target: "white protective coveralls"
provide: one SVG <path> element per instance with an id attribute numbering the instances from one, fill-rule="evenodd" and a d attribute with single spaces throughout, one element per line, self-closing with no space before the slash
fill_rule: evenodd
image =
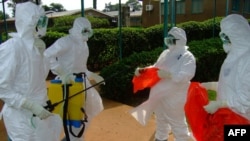
<path id="1" fill-rule="evenodd" d="M 227 56 L 222 65 L 221 69 L 218 83 L 217 100 L 213 102 L 211 102 L 206 106 L 205 106 L 208 112 L 212 113 L 216 112 L 219 108 L 224 107 L 228 107 L 240 115 L 241 115 L 250 120 L 250 54 L 250 47 L 249 43 L 250 39 L 250 29 L 248 21 L 240 15 L 235 14 L 231 14 L 224 18 L 222 20 L 220 24 L 221 29 L 221 33 L 227 35 L 230 40 L 231 44 L 223 44 L 223 47 L 226 52 L 228 52 Z"/>
<path id="2" fill-rule="evenodd" d="M 43 41 L 35 37 L 36 31 L 35 29 L 40 17 L 45 15 L 43 9 L 31 2 L 27 2 L 23 3 L 16 4 L 15 23 L 17 33 L 11 33 L 12 38 L 0 45 L 0 70 L 1 74 L 0 79 L 0 99 L 4 101 L 5 104 L 2 111 L 5 126 L 8 134 L 12 141 L 54 141 L 59 139 L 62 126 L 59 115 L 50 116 L 51 113 L 44 109 L 43 106 L 46 106 L 47 97 L 46 80 L 45 82 L 49 70 L 44 61 L 41 52 L 39 52 L 41 47 L 36 45 L 45 45 Z M 40 120 L 40 113 L 44 113 L 43 117 L 47 119 Z M 38 116 L 32 116 L 36 111 Z M 35 42 L 37 40 L 40 42 Z"/>
<path id="3" fill-rule="evenodd" d="M 193 77 L 195 73 L 196 65 L 195 59 L 192 53 L 187 50 L 186 42 L 187 40 L 185 31 L 176 27 L 174 27 L 167 33 L 173 35 L 176 39 L 176 45 L 171 46 L 167 49 L 162 52 L 157 61 L 153 66 L 159 68 L 159 69 L 169 73 L 167 78 L 162 79 L 155 85 L 151 88 L 150 93 L 148 100 L 143 103 L 130 111 L 133 117 L 139 122 L 143 125 L 145 125 L 153 112 L 155 113 L 156 117 L 156 123 L 157 125 L 155 138 L 159 140 L 168 140 L 168 134 L 171 129 L 177 141 L 187 141 L 190 137 L 187 125 L 185 119 L 184 106 L 186 99 L 187 93 L 190 83 L 190 81 Z"/>
<path id="4" fill-rule="evenodd" d="M 69 31 L 69 35 L 66 36 L 59 39 L 44 52 L 45 56 L 50 59 L 51 69 L 53 73 L 59 76 L 71 74 L 70 77 L 74 73 L 78 73 L 85 72 L 87 76 L 86 83 L 87 88 L 91 86 L 91 85 L 88 79 L 94 79 L 97 83 L 104 80 L 103 78 L 88 70 L 87 67 L 87 60 L 89 56 L 89 51 L 87 43 L 89 37 L 87 35 L 83 35 L 82 32 L 83 30 L 92 31 L 91 24 L 85 17 L 80 17 L 75 19 L 73 26 Z M 102 99 L 97 91 L 94 87 L 87 90 L 86 101 L 85 106 L 85 110 L 88 117 L 88 121 L 86 125 L 90 124 L 91 119 L 103 110 L 103 106 Z M 72 136 L 70 136 L 71 141 L 76 141 L 84 139 L 82 138 L 75 138 Z M 73 130 L 78 133 L 76 129 L 81 129 L 77 128 Z"/>

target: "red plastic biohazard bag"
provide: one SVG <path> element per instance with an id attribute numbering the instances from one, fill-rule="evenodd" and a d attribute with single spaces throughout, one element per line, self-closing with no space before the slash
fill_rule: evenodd
<path id="1" fill-rule="evenodd" d="M 132 80 L 133 86 L 133 91 L 135 94 L 138 90 L 142 90 L 146 88 L 149 88 L 155 85 L 160 79 L 157 74 L 157 70 L 160 70 L 157 68 L 153 67 L 151 68 L 145 68 L 142 72 L 141 71 L 139 76 L 134 76 Z"/>
<path id="2" fill-rule="evenodd" d="M 207 122 L 204 123 L 204 128 L 205 126 L 203 133 L 203 141 L 212 141 L 210 140 L 219 141 L 224 141 L 224 125 L 232 125 L 236 124 L 237 125 L 243 125 L 250 124 L 250 121 L 238 114 L 237 114 L 228 108 L 222 108 L 213 114 L 208 114 Z"/>
<path id="3" fill-rule="evenodd" d="M 204 110 L 203 106 L 207 105 L 209 101 L 208 96 L 207 90 L 198 82 L 192 82 L 190 85 L 188 92 L 187 100 L 184 109 L 185 107 L 186 116 L 189 124 L 194 136 L 195 137 L 197 141 L 224 141 L 224 125 L 241 124 L 250 124 L 250 121 L 243 117 L 237 114 L 228 108 L 222 108 L 213 114 L 209 114 Z"/>
<path id="4" fill-rule="evenodd" d="M 208 100 L 207 90 L 203 87 L 201 85 L 199 82 L 191 82 L 190 86 L 189 86 L 187 98 L 186 103 L 184 108 L 188 122 L 193 133 L 193 135 L 196 139 L 198 141 L 202 141 L 203 132 L 204 130 L 204 126 L 206 122 L 208 115 L 206 111 L 204 110 L 203 106 L 207 105 L 209 101 Z"/>

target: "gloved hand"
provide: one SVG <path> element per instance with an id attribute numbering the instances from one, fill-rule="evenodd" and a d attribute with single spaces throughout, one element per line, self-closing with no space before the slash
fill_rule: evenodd
<path id="1" fill-rule="evenodd" d="M 46 46 L 46 45 L 44 41 L 38 38 L 35 38 L 34 45 L 37 49 L 38 47 L 38 49 L 41 55 L 42 53 L 43 55 L 44 50 L 45 52 Z"/>
<path id="2" fill-rule="evenodd" d="M 65 72 L 61 67 L 58 66 L 53 69 L 52 70 L 53 73 L 57 75 L 62 82 L 62 84 L 70 84 L 72 80 L 72 78 L 70 74 Z"/>
<path id="3" fill-rule="evenodd" d="M 23 104 L 20 106 L 30 111 L 35 115 L 39 117 L 41 119 L 46 119 L 48 117 L 53 115 L 53 114 L 40 105 L 34 102 L 26 100 L 24 100 Z"/>
<path id="4" fill-rule="evenodd" d="M 59 77 L 62 82 L 62 84 L 70 84 L 72 80 L 71 81 L 71 76 L 68 74 L 59 74 Z"/>
<path id="5" fill-rule="evenodd" d="M 90 71 L 89 72 L 88 70 L 87 75 L 89 78 L 89 79 L 93 79 L 96 83 L 102 82 L 103 80 L 103 83 L 101 83 L 105 85 L 105 81 L 104 81 L 103 77 L 102 77 L 99 75 Z"/>
<path id="6" fill-rule="evenodd" d="M 140 76 L 140 75 L 144 70 L 144 68 L 138 68 L 140 67 L 136 68 L 135 72 L 134 73 L 135 76 Z"/>
<path id="7" fill-rule="evenodd" d="M 106 85 L 105 84 L 104 78 L 99 75 L 98 75 L 95 73 L 91 73 L 91 76 L 89 77 L 93 78 L 96 83 L 98 83 L 102 81 L 104 82 L 102 84 Z"/>
<path id="8" fill-rule="evenodd" d="M 227 102 L 225 101 L 210 101 L 208 105 L 204 106 L 205 111 L 206 111 L 211 114 L 215 113 L 219 108 L 223 108 L 227 107 Z"/>
<path id="9" fill-rule="evenodd" d="M 158 77 L 162 79 L 166 79 L 171 78 L 171 73 L 170 72 L 166 72 L 166 71 L 160 69 L 160 70 L 157 71 Z"/>
<path id="10" fill-rule="evenodd" d="M 200 84 L 208 90 L 212 90 L 217 91 L 218 83 L 219 82 L 204 82 Z"/>

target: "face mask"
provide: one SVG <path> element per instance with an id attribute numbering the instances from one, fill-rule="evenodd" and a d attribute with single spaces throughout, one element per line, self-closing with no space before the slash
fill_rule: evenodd
<path id="1" fill-rule="evenodd" d="M 164 38 L 164 42 L 166 46 L 169 46 L 167 47 L 171 50 L 175 47 L 176 43 L 176 40 L 180 40 L 179 39 L 175 39 L 175 37 L 173 35 L 169 34 L 168 36 Z"/>
<path id="2" fill-rule="evenodd" d="M 38 21 L 36 28 L 36 31 L 35 36 L 39 38 L 40 38 L 46 35 L 47 26 L 48 22 L 48 17 L 46 16 L 41 16 Z"/>
<path id="3" fill-rule="evenodd" d="M 82 36 L 82 40 L 85 42 L 88 41 L 89 38 L 86 36 Z"/>
<path id="4" fill-rule="evenodd" d="M 231 44 L 223 44 L 223 48 L 226 54 L 227 53 L 228 54 L 231 50 L 232 48 Z"/>
<path id="5" fill-rule="evenodd" d="M 223 43 L 223 48 L 226 53 L 229 53 L 232 47 L 231 44 L 231 42 L 228 36 L 224 33 L 220 33 L 219 35 Z"/>
<path id="6" fill-rule="evenodd" d="M 223 44 L 231 44 L 231 42 L 229 38 L 226 34 L 221 32 L 219 35 L 221 40 L 222 40 Z"/>
<path id="7" fill-rule="evenodd" d="M 81 33 L 82 33 L 83 36 L 85 37 L 85 36 L 89 38 L 93 35 L 93 30 L 89 28 L 84 28 Z"/>

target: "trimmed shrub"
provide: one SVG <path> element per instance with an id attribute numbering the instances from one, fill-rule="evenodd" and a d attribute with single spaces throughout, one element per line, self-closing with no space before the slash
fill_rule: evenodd
<path id="1" fill-rule="evenodd" d="M 151 51 L 144 51 L 140 53 L 135 53 L 128 57 L 118 62 L 112 64 L 106 67 L 101 70 L 100 75 L 104 77 L 106 81 L 106 85 L 101 86 L 101 95 L 104 97 L 124 103 L 133 106 L 135 106 L 141 103 L 148 98 L 149 89 L 147 89 L 140 91 L 136 94 L 133 94 L 132 77 L 133 79 L 134 72 L 137 67 L 143 67 L 151 65 L 155 63 L 160 54 L 163 50 L 163 48 L 159 47 Z M 205 40 L 197 41 L 193 41 L 188 44 L 189 50 L 193 53 L 196 58 L 196 64 L 197 66 L 195 75 L 192 81 L 204 82 L 207 81 L 217 81 L 220 68 L 223 62 L 226 55 L 222 48 L 222 44 L 219 38 L 213 38 Z M 211 95 L 211 99 L 215 96 Z"/>
<path id="2" fill-rule="evenodd" d="M 45 35 L 42 39 L 46 44 L 47 47 L 51 46 L 56 40 L 68 34 L 57 32 L 47 32 L 46 37 Z"/>
<path id="3" fill-rule="evenodd" d="M 134 74 L 134 70 L 138 67 L 143 67 L 151 64 L 155 62 L 162 50 L 162 48 L 158 48 L 154 50 L 149 52 L 144 51 L 140 53 L 135 53 L 128 57 L 122 60 L 104 68 L 101 70 L 100 75 L 104 77 L 105 81 L 105 85 L 101 85 L 101 95 L 104 97 L 118 101 L 124 103 L 135 106 L 143 101 L 148 98 L 149 89 L 146 89 L 141 91 L 136 94 L 133 94 L 133 87 L 131 82 Z"/>
<path id="4" fill-rule="evenodd" d="M 193 41 L 188 44 L 188 45 L 190 48 L 189 50 L 193 53 L 196 58 L 196 74 L 194 78 L 192 79 L 195 81 L 203 82 L 208 81 L 217 81 L 219 76 L 220 68 L 226 56 L 226 55 L 222 47 L 222 43 L 220 39 L 218 38 L 212 38 L 210 39 L 203 40 L 197 41 Z"/>

